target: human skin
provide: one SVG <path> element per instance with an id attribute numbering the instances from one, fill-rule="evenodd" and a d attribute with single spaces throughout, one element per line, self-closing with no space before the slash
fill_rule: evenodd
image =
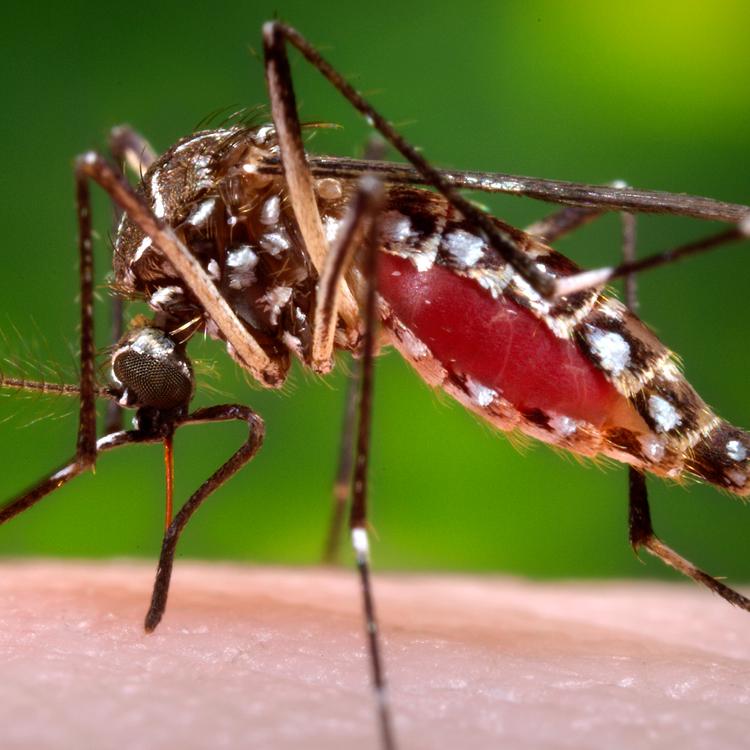
<path id="1" fill-rule="evenodd" d="M 378 748 L 356 576 L 347 570 L 261 568 L 178 562 L 166 617 L 154 634 L 145 635 L 142 624 L 153 577 L 153 565 L 132 563 L 4 562 L 0 579 L 0 748 L 139 748 Z M 426 748 L 745 748 L 750 702 L 750 616 L 691 584 L 639 583 L 534 583 L 506 578 L 432 575 L 377 575 L 375 587 L 399 748 Z"/>

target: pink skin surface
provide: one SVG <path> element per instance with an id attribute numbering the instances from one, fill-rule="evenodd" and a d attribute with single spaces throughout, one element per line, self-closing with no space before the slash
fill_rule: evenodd
<path id="1" fill-rule="evenodd" d="M 141 627 L 153 576 L 153 566 L 140 563 L 44 562 L 4 562 L 0 582 L 1 656 L 0 746 L 5 750 L 20 748 L 139 748 L 378 748 L 356 578 L 349 570 L 270 569 L 178 562 L 166 617 L 156 633 L 146 636 Z M 375 583 L 398 738 L 402 749 L 439 748 L 628 748 L 745 748 L 750 717 L 750 617 L 690 584 L 572 583 L 539 584 L 493 577 L 377 575 Z"/>

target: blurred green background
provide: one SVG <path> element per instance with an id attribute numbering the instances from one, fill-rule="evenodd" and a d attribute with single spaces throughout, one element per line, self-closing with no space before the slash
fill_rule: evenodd
<path id="1" fill-rule="evenodd" d="M 5 8 L 0 35 L 2 174 L 0 181 L 3 352 L 38 362 L 60 362 L 70 371 L 76 336 L 76 257 L 71 164 L 75 153 L 103 145 L 110 126 L 129 121 L 162 150 L 217 108 L 266 102 L 262 66 L 250 49 L 260 49 L 260 23 L 276 13 L 299 28 L 439 165 L 593 182 L 622 178 L 636 186 L 703 194 L 731 201 L 750 203 L 748 144 L 750 59 L 747 43 L 750 7 L 744 2 L 594 2 L 422 3 L 230 2 L 86 3 Z M 658 563 L 639 564 L 627 545 L 626 473 L 622 467 L 597 468 L 538 447 L 520 452 L 475 418 L 428 390 L 393 352 L 378 367 L 372 474 L 375 568 L 501 571 L 532 576 L 673 576 Z M 345 384 L 340 372 L 323 381 L 297 370 L 282 395 L 250 387 L 219 348 L 198 346 L 195 355 L 217 359 L 219 374 L 209 382 L 222 393 L 201 392 L 201 403 L 236 400 L 252 404 L 267 420 L 267 442 L 257 459 L 207 503 L 183 538 L 181 556 L 309 564 L 319 557 L 327 521 Z M 684 359 L 688 376 L 708 402 L 737 424 L 750 426 L 747 331 L 748 245 L 743 245 L 648 274 L 641 281 L 643 316 Z M 104 456 L 93 475 L 78 479 L 0 531 L 0 550 L 4 555 L 155 556 L 160 545 L 163 486 L 161 451 L 143 446 Z M 707 486 L 678 487 L 651 481 L 656 528 L 671 544 L 708 569 L 736 581 L 750 578 L 750 510 Z M 74 452 L 75 402 L 0 398 L 0 498 L 10 498 Z M 303 119 L 339 122 L 344 130 L 322 133 L 310 146 L 319 152 L 359 154 L 369 130 L 314 72 L 296 57 L 293 64 Z M 178 498 L 184 498 L 244 439 L 241 425 L 184 429 L 177 438 Z M 559 244 L 562 250 L 586 266 L 618 258 L 618 223 L 611 217 Z M 664 248 L 714 230 L 691 220 L 648 218 L 640 222 L 641 252 Z M 523 226 L 548 210 L 543 204 L 508 198 L 487 201 L 499 215 Z M 97 225 L 103 238 L 96 250 L 102 301 L 109 262 L 107 204 L 97 196 Z M 102 303 L 97 336 L 106 345 L 106 306 Z"/>

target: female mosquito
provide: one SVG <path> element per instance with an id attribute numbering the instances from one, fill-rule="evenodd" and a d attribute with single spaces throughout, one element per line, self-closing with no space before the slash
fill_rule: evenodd
<path id="1" fill-rule="evenodd" d="M 351 493 L 349 525 L 359 573 L 383 747 L 395 747 L 370 583 L 367 520 L 367 477 L 374 357 L 381 343 L 395 346 L 429 385 L 443 390 L 502 431 L 518 431 L 577 454 L 609 457 L 628 464 L 630 473 L 630 540 L 743 609 L 750 610 L 749 600 L 697 568 L 661 542 L 652 530 L 644 474 L 694 476 L 737 495 L 750 495 L 750 435 L 717 417 L 682 376 L 674 357 L 630 310 L 636 306 L 634 273 L 746 237 L 750 231 L 750 208 L 698 197 L 498 175 L 438 172 L 292 28 L 272 21 L 263 28 L 265 65 L 273 123 L 257 126 L 235 125 L 192 133 L 159 157 L 130 129 L 113 130 L 112 152 L 143 176 L 135 190 L 105 158 L 91 151 L 76 161 L 81 307 L 81 377 L 76 387 L 4 378 L 3 387 L 56 390 L 81 397 L 76 457 L 0 510 L 2 524 L 94 465 L 98 454 L 127 444 L 163 442 L 167 461 L 166 528 L 145 630 L 153 631 L 164 615 L 176 545 L 184 528 L 201 503 L 257 453 L 264 437 L 264 421 L 248 406 L 229 404 L 189 411 L 195 383 L 186 345 L 200 331 L 226 342 L 227 352 L 265 388 L 280 388 L 294 356 L 317 374 L 331 371 L 336 351 L 351 351 L 361 359 L 359 390 L 345 434 L 340 476 Z M 297 48 L 411 165 L 306 156 L 286 53 L 287 42 Z M 110 383 L 99 386 L 95 380 L 93 322 L 93 263 L 89 181 L 103 187 L 122 214 L 114 252 L 115 290 L 122 299 L 145 299 L 154 313 L 152 320 L 136 319 L 112 349 Z M 249 433 L 243 445 L 172 515 L 172 437 L 182 425 L 228 420 L 246 421 Z M 584 272 L 548 244 L 607 211 L 624 212 L 625 260 L 621 265 Z M 640 212 L 679 214 L 729 223 L 723 232 L 642 260 L 634 259 L 633 214 Z M 522 194 L 567 206 L 523 232 L 489 215 L 463 196 L 460 189 Z M 133 429 L 96 436 L 96 398 L 136 410 Z M 628 307 L 602 292 L 604 284 L 626 276 Z M 333 539 L 345 505 L 338 503 Z"/>

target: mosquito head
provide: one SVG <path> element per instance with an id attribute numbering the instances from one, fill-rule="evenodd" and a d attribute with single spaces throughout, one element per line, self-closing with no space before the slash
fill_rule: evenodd
<path id="1" fill-rule="evenodd" d="M 111 359 L 112 376 L 117 386 L 122 389 L 121 405 L 134 408 L 150 407 L 160 410 L 171 410 L 187 404 L 191 399 L 194 388 L 193 370 L 184 347 L 159 328 L 148 326 L 139 326 L 128 331 L 117 344 Z"/>

